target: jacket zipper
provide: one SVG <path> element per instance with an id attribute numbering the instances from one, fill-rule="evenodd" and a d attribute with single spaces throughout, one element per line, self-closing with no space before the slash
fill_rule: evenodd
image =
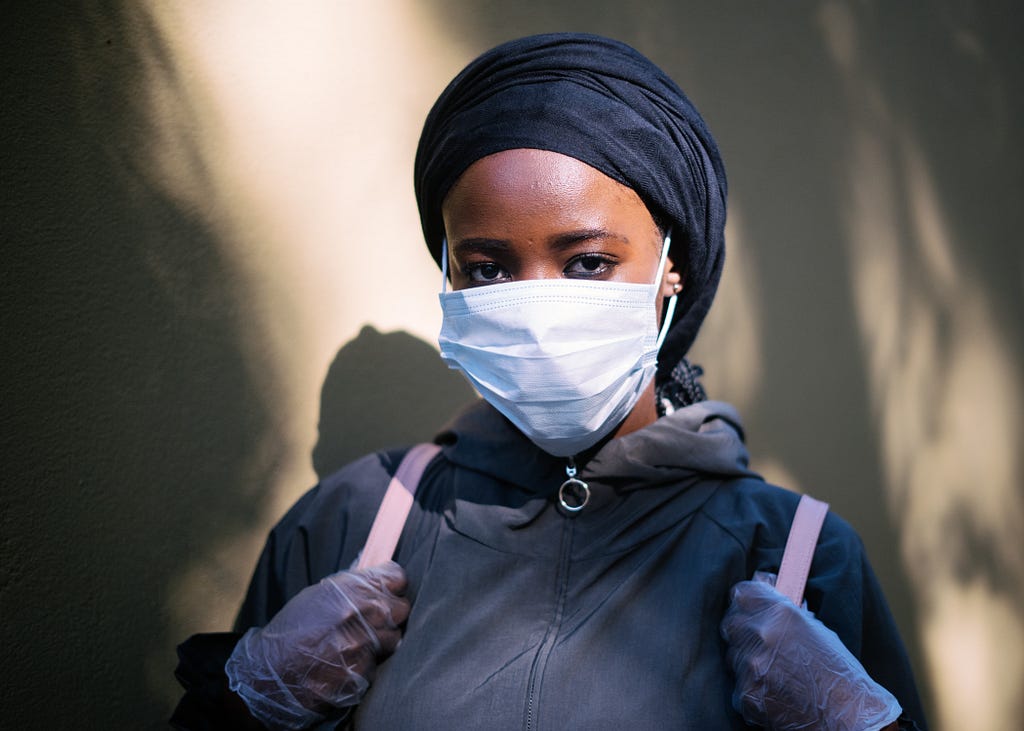
<path id="1" fill-rule="evenodd" d="M 546 666 L 560 631 L 565 609 L 568 586 L 569 560 L 575 520 L 563 519 L 563 527 L 556 576 L 557 592 L 554 615 L 533 661 L 528 682 L 528 694 L 524 727 L 526 731 L 533 731 L 536 723 L 535 704 L 540 691 Z"/>

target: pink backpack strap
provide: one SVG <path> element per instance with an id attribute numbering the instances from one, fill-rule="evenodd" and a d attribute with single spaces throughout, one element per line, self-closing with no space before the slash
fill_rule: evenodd
<path id="1" fill-rule="evenodd" d="M 367 538 L 356 568 L 362 569 L 382 564 L 391 560 L 413 502 L 414 496 L 425 468 L 440 451 L 440 446 L 432 444 L 418 444 L 410 449 L 401 462 L 390 482 Z"/>
<path id="2" fill-rule="evenodd" d="M 802 495 L 793 520 L 776 582 L 775 588 L 789 598 L 797 605 L 801 605 L 806 584 L 819 534 L 829 507 L 827 503 Z"/>

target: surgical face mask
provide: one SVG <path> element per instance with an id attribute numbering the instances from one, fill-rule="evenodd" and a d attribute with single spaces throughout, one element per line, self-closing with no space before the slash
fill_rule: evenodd
<path id="1" fill-rule="evenodd" d="M 443 318 L 439 341 L 441 356 L 451 368 L 462 371 L 479 393 L 539 447 L 555 456 L 572 456 L 596 444 L 624 420 L 655 374 L 657 353 L 670 325 L 677 297 L 670 297 L 660 333 L 655 311 L 671 237 L 667 235 L 653 284 L 645 284 L 568 279 L 527 280 L 447 291 L 447 243 L 442 253 L 444 282 L 440 296 Z"/>

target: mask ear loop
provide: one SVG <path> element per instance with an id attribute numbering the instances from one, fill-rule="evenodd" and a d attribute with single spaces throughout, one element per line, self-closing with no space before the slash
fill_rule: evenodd
<path id="1" fill-rule="evenodd" d="M 660 350 L 670 328 L 677 303 L 677 294 L 674 293 L 669 299 L 665 311 L 663 321 L 656 344 L 656 348 Z M 656 280 L 659 286 L 662 278 L 664 275 L 664 270 L 671 241 L 671 230 L 669 230 L 665 237 L 658 271 L 658 275 Z"/>
<path id="2" fill-rule="evenodd" d="M 442 240 L 441 260 L 442 280 L 442 294 L 447 293 L 448 271 L 448 256 L 447 237 L 445 236 Z"/>

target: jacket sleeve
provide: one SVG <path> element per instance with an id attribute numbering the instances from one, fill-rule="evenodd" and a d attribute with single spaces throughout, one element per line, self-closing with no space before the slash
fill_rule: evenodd
<path id="1" fill-rule="evenodd" d="M 895 695 L 903 709 L 899 728 L 926 731 L 927 725 L 911 665 L 896 625 L 877 579 L 866 557 L 862 552 L 863 591 L 862 604 L 863 643 L 861 649 L 860 660 L 872 678 Z"/>
<path id="2" fill-rule="evenodd" d="M 253 574 L 247 593 L 235 622 L 235 631 L 243 632 L 250 627 L 263 626 L 297 593 L 328 575 L 350 567 L 361 550 L 392 475 L 401 459 L 403 452 L 384 452 L 364 457 L 327 478 L 303 496 L 271 531 Z"/>
<path id="3" fill-rule="evenodd" d="M 927 726 L 914 676 L 905 647 L 880 585 L 871 566 L 860 538 L 845 521 L 830 513 L 817 548 L 806 593 L 809 608 L 821 621 L 837 633 L 847 647 L 860 661 L 871 678 L 884 687 L 896 697 L 903 710 L 899 728 L 926 731 Z"/>
<path id="4" fill-rule="evenodd" d="M 232 632 L 194 635 L 177 647 L 179 662 L 175 675 L 186 690 L 171 720 L 173 727 L 194 731 L 225 728 L 263 728 L 250 717 L 241 701 L 228 689 L 224 666 L 239 638 L 248 628 L 263 626 L 297 593 L 328 575 L 349 567 L 358 556 L 391 476 L 401 457 L 401 452 L 368 455 L 329 477 L 302 496 L 271 531 L 258 561 Z"/>
<path id="5" fill-rule="evenodd" d="M 263 730 L 263 725 L 250 716 L 242 701 L 230 691 L 224 670 L 224 666 L 240 636 L 236 633 L 207 633 L 194 635 L 177 647 L 179 662 L 175 672 L 176 678 L 186 691 L 179 702 L 170 720 L 172 728 L 188 731 L 210 731 L 227 728 Z"/>
<path id="6" fill-rule="evenodd" d="M 835 632 L 872 678 L 895 696 L 903 709 L 900 728 L 926 731 L 927 727 L 909 658 L 882 590 L 868 559 L 862 540 L 850 524 L 833 512 L 828 512 L 816 545 L 804 596 L 809 609 L 822 623 Z M 756 571 L 778 573 L 799 498 L 798 494 L 755 480 L 731 481 L 707 507 L 708 514 L 735 539 L 739 551 L 743 554 L 742 575 L 732 580 L 751 579 Z"/>

